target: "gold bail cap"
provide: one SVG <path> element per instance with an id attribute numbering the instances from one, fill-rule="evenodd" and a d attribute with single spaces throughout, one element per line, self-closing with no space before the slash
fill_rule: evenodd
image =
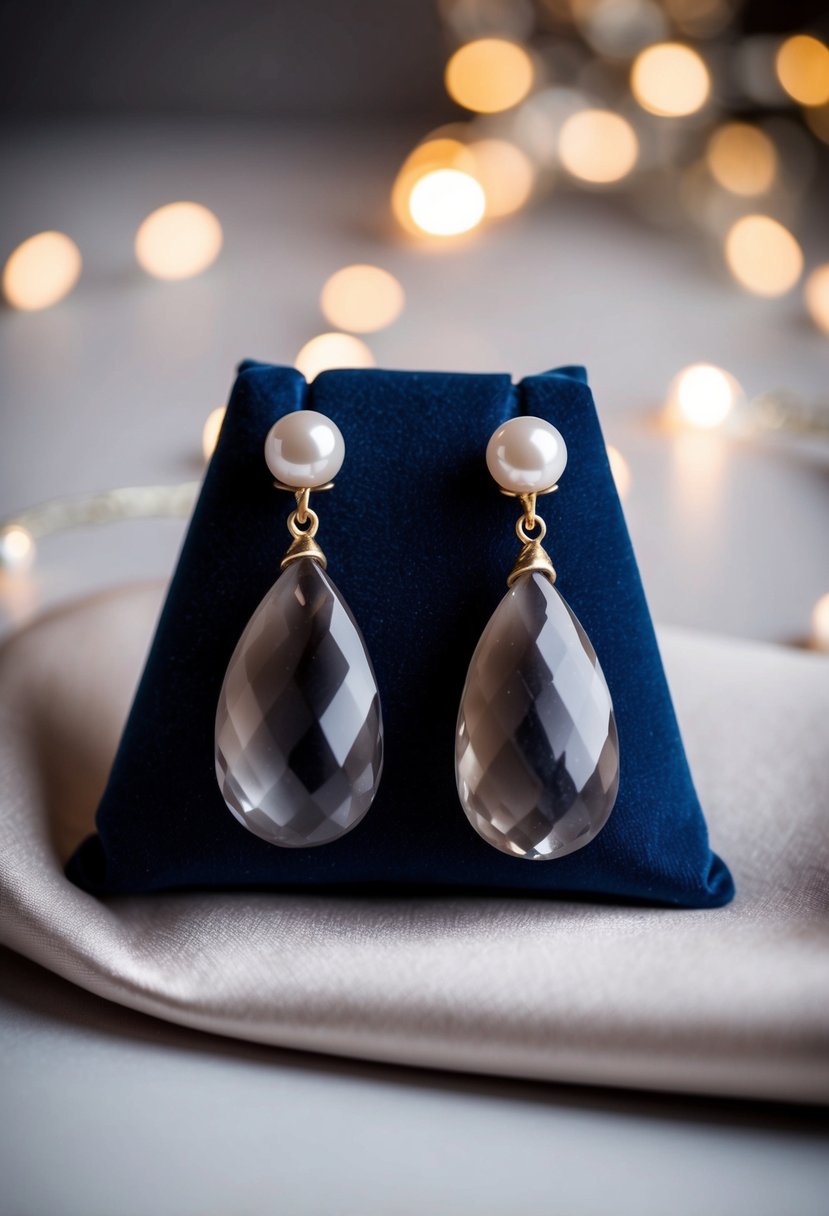
<path id="1" fill-rule="evenodd" d="M 507 579 L 507 583 L 510 588 L 518 578 L 525 574 L 537 572 L 547 575 L 554 584 L 556 577 L 556 571 L 548 554 L 542 545 L 540 539 L 529 539 L 523 544 L 515 563 Z"/>
<path id="2" fill-rule="evenodd" d="M 327 560 L 320 546 L 312 535 L 308 533 L 301 533 L 294 537 L 280 564 L 280 568 L 284 570 L 289 564 L 301 558 L 309 558 L 317 561 L 323 569 L 327 569 Z"/>

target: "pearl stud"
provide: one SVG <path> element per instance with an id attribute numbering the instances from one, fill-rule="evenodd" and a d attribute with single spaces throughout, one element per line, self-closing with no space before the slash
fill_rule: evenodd
<path id="1" fill-rule="evenodd" d="M 321 413 L 310 410 L 299 410 L 282 416 L 272 427 L 265 440 L 265 460 L 275 479 L 284 486 L 297 489 L 314 489 L 325 485 L 334 479 L 342 466 L 345 454 L 345 444 L 341 431 L 333 421 Z"/>
<path id="2" fill-rule="evenodd" d="M 486 460 L 489 471 L 496 482 L 504 490 L 517 496 L 545 492 L 557 483 L 566 466 L 567 452 L 565 441 L 559 431 L 546 420 L 531 416 L 512 418 L 496 430 L 489 441 L 486 452 Z"/>

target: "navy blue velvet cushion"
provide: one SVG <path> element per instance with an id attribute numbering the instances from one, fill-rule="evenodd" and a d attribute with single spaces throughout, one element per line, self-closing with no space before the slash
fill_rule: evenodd
<path id="1" fill-rule="evenodd" d="M 581 894 L 695 907 L 722 906 L 734 893 L 729 869 L 709 849 L 706 825 L 693 787 L 636 565 L 587 381 L 581 369 L 566 368 L 513 384 L 507 376 L 345 370 L 322 373 L 310 387 L 294 369 L 247 363 L 242 366 L 98 814 L 97 834 L 80 845 L 67 870 L 77 884 L 102 895 L 190 887 L 255 887 L 417 891 L 449 889 Z M 248 833 L 226 810 L 214 776 L 213 736 L 215 708 L 227 663 L 246 622 L 279 573 L 291 496 L 276 490 L 263 458 L 264 435 L 281 414 L 307 406 L 333 417 L 344 433 L 348 452 L 335 489 L 315 502 L 330 573 L 361 625 L 376 668 L 386 727 L 386 762 L 378 797 L 362 823 L 344 838 L 318 849 L 279 849 Z M 600 658 L 615 703 L 621 748 L 621 786 L 616 808 L 602 834 L 585 849 L 559 860 L 533 863 L 507 857 L 479 840 L 460 808 L 454 783 L 453 754 L 457 709 L 468 663 L 481 631 L 502 595 L 515 553 L 515 503 L 500 496 L 485 467 L 484 451 L 492 431 L 504 420 L 522 412 L 550 419 L 565 436 L 570 458 L 558 492 L 542 502 L 559 588 L 582 622 Z"/>

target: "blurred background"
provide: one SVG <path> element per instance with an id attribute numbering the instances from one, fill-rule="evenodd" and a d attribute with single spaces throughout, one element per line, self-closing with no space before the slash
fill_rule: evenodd
<path id="1" fill-rule="evenodd" d="M 336 0 L 146 1 L 141 4 L 0 2 L 0 107 L 3 113 L 0 194 L 2 461 L 0 484 L 0 630 L 8 632 L 41 610 L 100 587 L 170 573 L 238 361 L 245 357 L 296 365 L 309 377 L 333 365 L 512 373 L 514 379 L 569 362 L 587 365 L 653 612 L 659 621 L 829 650 L 829 230 L 829 22 L 824 4 L 685 0 Z"/>

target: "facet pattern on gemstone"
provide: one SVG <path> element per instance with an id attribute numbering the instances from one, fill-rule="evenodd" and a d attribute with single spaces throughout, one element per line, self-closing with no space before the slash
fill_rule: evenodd
<path id="1" fill-rule="evenodd" d="M 591 842 L 607 821 L 615 803 L 619 781 L 619 744 L 611 697 L 596 654 L 580 623 L 546 575 L 532 572 L 518 578 L 494 612 L 473 654 L 461 701 L 456 738 L 456 777 L 461 804 L 473 827 L 486 842 L 517 859 L 540 860 L 559 858 Z"/>
<path id="2" fill-rule="evenodd" d="M 369 809 L 379 784 L 383 758 L 383 728 L 376 678 L 358 625 L 330 578 L 315 560 L 302 557 L 290 563 L 255 611 L 230 660 L 218 703 L 215 734 L 215 760 L 218 783 L 228 808 L 248 830 L 271 843 L 285 847 L 307 847 L 330 843 L 355 827 Z"/>

